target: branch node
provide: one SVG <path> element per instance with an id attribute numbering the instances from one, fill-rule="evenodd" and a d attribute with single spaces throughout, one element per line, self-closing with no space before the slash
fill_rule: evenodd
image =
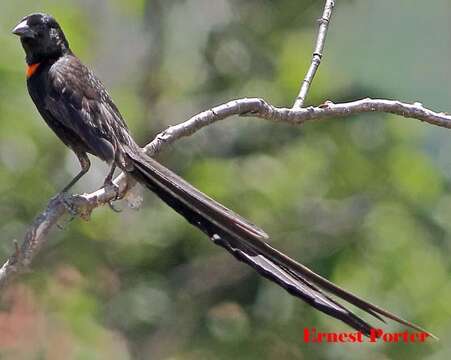
<path id="1" fill-rule="evenodd" d="M 172 126 L 168 126 L 166 130 L 165 130 L 161 133 L 157 135 L 157 139 L 161 141 L 166 142 L 168 137 L 170 137 L 171 127 Z"/>
<path id="2" fill-rule="evenodd" d="M 324 17 L 319 18 L 317 19 L 317 23 L 320 25 L 328 25 L 329 21 L 329 19 Z"/>
<path id="3" fill-rule="evenodd" d="M 335 104 L 332 101 L 328 100 L 326 100 L 326 101 L 318 106 L 318 107 L 322 109 L 329 108 Z"/>
<path id="4" fill-rule="evenodd" d="M 215 108 L 210 108 L 210 111 L 215 119 L 216 117 L 217 119 L 218 115 L 214 109 Z"/>

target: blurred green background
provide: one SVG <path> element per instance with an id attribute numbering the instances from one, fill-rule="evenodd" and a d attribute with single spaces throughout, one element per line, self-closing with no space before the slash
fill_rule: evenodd
<path id="1" fill-rule="evenodd" d="M 445 359 L 451 357 L 451 283 L 450 279 L 451 223 L 451 143 L 448 130 L 391 115 L 373 114 L 306 124 L 302 127 L 275 125 L 253 118 L 228 119 L 181 141 L 159 156 L 161 161 L 213 197 L 260 225 L 274 238 L 272 244 L 342 286 L 422 326 L 442 338 L 422 345 L 403 344 L 323 345 L 302 343 L 303 327 L 315 327 L 321 331 L 348 331 L 349 327 L 318 312 L 267 281 L 223 251 L 147 192 L 142 209 L 115 214 L 106 207 L 95 212 L 90 223 L 75 219 L 63 230 L 56 229 L 30 271 L 0 293 L 0 359 L 375 359 Z M 22 47 L 9 30 L 26 14 L 40 10 L 53 14 L 62 25 L 74 51 L 103 79 L 139 142 L 143 145 L 161 130 L 211 106 L 242 96 L 259 96 L 279 106 L 291 106 L 310 61 L 316 29 L 316 19 L 321 16 L 323 1 L 261 0 L 101 0 L 19 0 L 1 2 L 0 9 L 0 253 L 2 260 L 13 250 L 13 239 L 21 239 L 28 225 L 52 197 L 79 170 L 76 160 L 41 120 L 26 92 Z M 448 0 L 422 1 L 380 0 L 337 1 L 322 66 L 306 103 L 319 104 L 328 99 L 338 102 L 370 96 L 421 102 L 438 111 L 451 111 L 451 4 Z M 85 192 L 95 190 L 101 183 L 107 167 L 97 161 L 74 191 Z M 386 325 L 369 319 L 389 332 L 403 329 L 391 321 Z"/>

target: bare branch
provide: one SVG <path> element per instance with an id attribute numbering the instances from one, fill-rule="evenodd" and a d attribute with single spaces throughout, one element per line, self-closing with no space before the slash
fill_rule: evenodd
<path id="1" fill-rule="evenodd" d="M 446 128 L 451 128 L 451 115 L 435 112 L 424 107 L 421 103 L 408 104 L 393 100 L 375 99 L 364 99 L 352 102 L 337 104 L 329 102 L 317 107 L 310 107 L 297 109 L 277 108 L 258 98 L 245 98 L 228 102 L 198 114 L 183 123 L 170 127 L 156 136 L 154 140 L 145 147 L 146 151 L 150 156 L 154 156 L 179 139 L 193 134 L 203 128 L 218 121 L 223 120 L 235 115 L 255 117 L 276 122 L 300 125 L 308 121 L 350 116 L 362 113 L 389 113 L 426 122 L 430 124 Z M 51 199 L 44 211 L 38 215 L 29 228 L 20 247 L 15 249 L 13 253 L 0 269 L 0 289 L 16 274 L 22 272 L 28 268 L 35 256 L 46 242 L 49 231 L 68 214 L 66 202 L 70 203 L 71 208 L 83 219 L 88 220 L 92 211 L 96 208 L 106 204 L 117 197 L 115 191 L 111 187 L 101 189 L 93 193 L 73 196 L 67 199 L 59 197 Z M 121 174 L 114 181 L 119 187 L 119 196 L 123 197 L 134 184 L 129 182 L 125 175 Z"/>
<path id="2" fill-rule="evenodd" d="M 335 0 L 326 0 L 322 17 L 318 20 L 319 24 L 319 28 L 315 46 L 310 67 L 302 83 L 300 91 L 292 108 L 302 108 L 303 106 L 311 84 L 316 73 L 320 65 L 322 59 L 325 42 L 328 29 L 330 21 L 335 4 Z"/>
<path id="3" fill-rule="evenodd" d="M 170 127 L 161 133 L 150 143 L 145 148 L 147 153 L 152 156 L 161 151 L 180 138 L 189 136 L 206 126 L 234 115 L 245 116 L 250 116 L 271 121 L 298 125 L 308 121 L 351 116 L 356 114 L 376 112 L 383 113 L 389 113 L 426 122 L 440 127 L 451 128 L 451 115 L 441 112 L 435 112 L 426 108 L 419 102 L 412 104 L 404 103 L 396 100 L 378 99 L 372 99 L 368 98 L 351 102 L 335 104 L 329 100 L 320 106 L 295 109 L 274 107 L 261 98 L 245 98 L 231 101 L 198 114 L 183 123 Z"/>

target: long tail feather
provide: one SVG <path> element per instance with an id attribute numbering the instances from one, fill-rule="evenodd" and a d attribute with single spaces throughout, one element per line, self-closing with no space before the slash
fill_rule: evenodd
<path id="1" fill-rule="evenodd" d="M 291 294 L 300 298 L 318 310 L 344 322 L 353 328 L 367 335 L 371 332 L 371 326 L 362 319 L 324 293 L 324 290 L 353 305 L 384 322 L 383 316 L 401 324 L 436 337 L 419 326 L 405 320 L 394 314 L 364 300 L 341 288 L 270 246 L 265 242 L 269 237 L 265 232 L 245 219 L 215 201 L 199 191 L 171 171 L 154 160 L 137 151 L 130 151 L 128 154 L 133 163 L 133 169 L 128 173 L 148 188 L 192 224 L 209 236 L 214 243 L 224 248 L 241 261 L 251 266 L 265 277 L 281 286 Z"/>

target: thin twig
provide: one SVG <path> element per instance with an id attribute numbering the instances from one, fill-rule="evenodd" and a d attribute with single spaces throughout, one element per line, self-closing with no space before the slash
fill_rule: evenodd
<path id="1" fill-rule="evenodd" d="M 319 28 L 315 47 L 312 58 L 311 64 L 307 73 L 302 83 L 300 91 L 292 108 L 302 108 L 305 102 L 305 100 L 314 77 L 320 65 L 322 59 L 325 42 L 328 29 L 330 21 L 335 4 L 335 0 L 326 0 L 322 17 L 318 20 L 319 24 Z"/>
<path id="2" fill-rule="evenodd" d="M 250 116 L 275 122 L 299 125 L 309 121 L 351 116 L 356 114 L 377 112 L 396 114 L 408 118 L 415 119 L 446 128 L 451 128 L 451 115 L 435 112 L 426 108 L 420 103 L 409 104 L 393 100 L 375 99 L 364 99 L 352 102 L 336 104 L 329 101 L 320 106 L 296 109 L 276 108 L 260 98 L 244 98 L 231 101 L 198 114 L 183 123 L 170 127 L 156 136 L 154 140 L 145 147 L 147 153 L 151 156 L 155 156 L 177 140 L 191 135 L 203 128 L 218 121 L 227 119 L 235 115 Z M 4 286 L 13 276 L 27 269 L 38 252 L 46 242 L 48 233 L 68 212 L 61 198 L 52 198 L 48 204 L 46 209 L 36 217 L 26 233 L 19 250 L 15 249 L 13 253 L 0 269 L 0 288 Z M 117 194 L 112 187 L 107 187 L 89 194 L 75 195 L 69 200 L 74 210 L 86 221 L 93 210 L 115 199 Z M 123 197 L 133 184 L 129 184 L 125 175 L 121 174 L 114 181 L 119 187 L 119 196 Z"/>

